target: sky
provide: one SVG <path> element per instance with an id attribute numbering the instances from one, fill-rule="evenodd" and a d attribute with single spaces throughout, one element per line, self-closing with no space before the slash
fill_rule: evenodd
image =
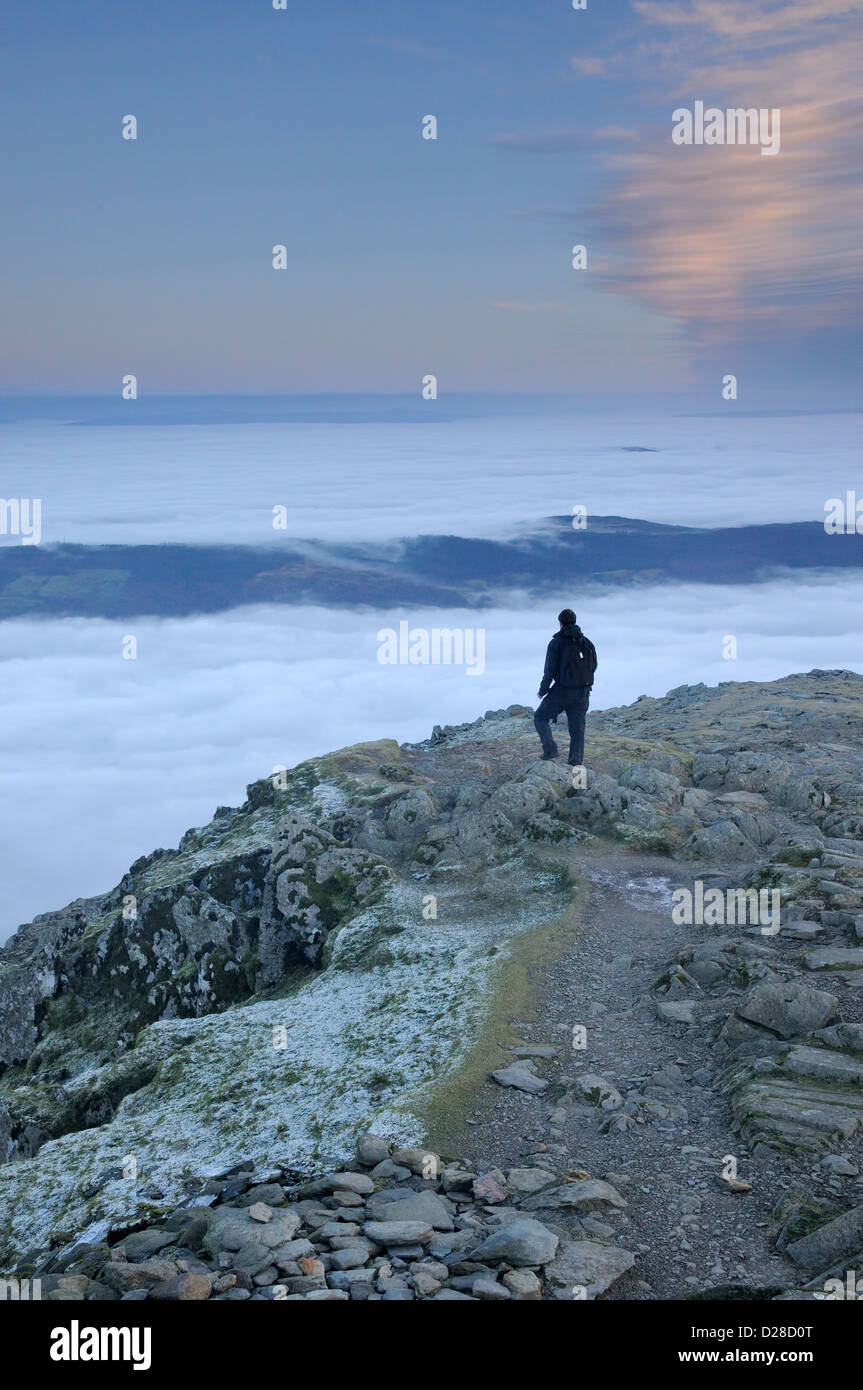
<path id="1" fill-rule="evenodd" d="M 414 391 L 433 372 L 442 391 L 574 391 L 591 394 L 716 392 L 724 373 L 736 374 L 749 403 L 853 404 L 860 368 L 861 250 L 861 0 L 592 0 L 583 11 L 562 0 L 292 0 L 280 11 L 268 0 L 150 0 L 140 7 L 91 0 L 84 6 L 17 6 L 6 14 L 2 39 L 5 219 L 0 248 L 5 327 L 0 344 L 0 391 L 117 393 L 123 374 L 136 373 L 140 392 Z M 773 158 L 754 146 L 679 146 L 671 141 L 673 110 L 697 102 L 781 110 L 781 148 Z M 287 247 L 287 269 L 272 269 L 273 246 Z M 587 246 L 587 269 L 572 269 L 575 244 Z M 137 117 L 137 140 L 121 138 L 126 115 Z M 437 117 L 438 140 L 421 138 L 427 115 Z"/>

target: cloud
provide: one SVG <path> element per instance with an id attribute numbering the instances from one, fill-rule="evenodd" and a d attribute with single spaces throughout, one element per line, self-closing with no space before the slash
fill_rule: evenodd
<path id="1" fill-rule="evenodd" d="M 779 5 L 766 3 L 762 0 L 692 0 L 687 4 L 670 4 L 656 3 L 652 0 L 633 0 L 633 9 L 652 23 L 676 29 L 686 25 L 736 40 L 762 35 L 772 40 L 786 33 L 803 31 L 822 19 L 841 19 L 860 12 L 861 0 L 784 0 Z"/>
<path id="2" fill-rule="evenodd" d="M 487 612 L 411 611 L 348 613 L 317 608 L 255 608 L 223 615 L 168 621 L 137 621 L 138 660 L 122 661 L 119 642 L 128 625 L 82 620 L 0 624 L 5 693 L 0 791 L 6 809 L 1 937 L 32 915 L 111 888 L 136 858 L 158 846 L 173 847 L 186 828 L 208 822 L 217 805 L 242 803 L 247 783 L 316 754 L 369 738 L 414 741 L 428 737 L 434 724 L 471 721 L 487 709 L 534 701 L 545 650 L 562 602 L 573 602 L 601 654 L 596 707 L 628 703 L 643 693 L 658 695 L 683 682 L 768 679 L 814 667 L 863 669 L 863 637 L 859 628 L 863 574 L 752 586 L 643 586 L 590 596 L 569 590 L 541 608 L 525 602 Z M 486 670 L 471 678 L 460 667 L 384 667 L 377 662 L 377 631 L 407 618 L 414 627 L 486 628 Z M 737 635 L 739 660 L 720 659 L 724 635 Z"/>
<path id="3" fill-rule="evenodd" d="M 574 56 L 570 60 L 570 68 L 578 75 L 583 77 L 602 76 L 606 74 L 606 63 L 604 59 L 595 56 L 583 57 Z"/>
<path id="4" fill-rule="evenodd" d="M 720 343 L 753 333 L 769 340 L 857 322 L 863 301 L 863 260 L 858 232 L 863 216 L 863 159 L 857 138 L 863 106 L 859 74 L 862 0 L 787 1 L 777 6 L 762 0 L 718 4 L 694 0 L 689 4 L 635 4 L 647 26 L 660 26 L 672 36 L 659 48 L 644 49 L 643 61 L 655 68 L 666 106 L 657 110 L 654 135 L 635 150 L 608 152 L 603 159 L 618 181 L 595 211 L 594 228 L 608 253 L 604 286 L 684 325 L 696 341 Z M 781 152 L 768 160 L 754 147 L 677 147 L 670 142 L 672 109 L 700 98 L 709 105 L 781 109 Z"/>

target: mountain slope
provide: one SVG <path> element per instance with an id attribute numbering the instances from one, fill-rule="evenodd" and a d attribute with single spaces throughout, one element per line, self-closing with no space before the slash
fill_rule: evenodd
<path id="1" fill-rule="evenodd" d="M 711 1048 L 724 1067 L 709 1084 L 712 1103 L 760 1162 L 803 1172 L 826 1144 L 858 1144 L 861 1120 L 860 926 L 863 907 L 863 799 L 860 745 L 863 678 L 851 672 L 813 672 L 771 683 L 686 688 L 589 717 L 585 788 L 563 763 L 539 763 L 530 712 L 514 706 L 410 747 L 384 741 L 343 750 L 250 786 L 243 808 L 219 808 L 211 824 L 136 862 L 114 891 L 35 919 L 0 951 L 0 1207 L 0 1265 L 38 1263 L 77 1239 L 93 1242 L 202 1199 L 208 1179 L 250 1159 L 255 1169 L 312 1172 L 349 1160 L 358 1137 L 369 1128 L 392 1142 L 507 1154 L 525 1131 L 522 1104 L 538 1105 L 521 1061 L 513 1088 L 490 1090 L 486 1077 L 504 1061 L 499 1044 L 531 1049 L 519 1019 L 535 1007 L 545 979 L 552 1013 L 564 979 L 586 996 L 584 904 L 620 938 L 632 930 L 617 900 L 627 869 L 655 862 L 664 882 L 642 975 L 614 986 L 676 1048 Z M 783 923 L 775 936 L 758 923 L 679 926 L 671 917 L 669 894 L 696 878 L 723 889 L 779 888 Z M 591 1102 L 582 1078 L 602 1071 L 602 1058 L 552 1046 L 536 1061 L 562 1114 Z M 637 1085 L 620 1092 L 621 1135 L 646 1118 Z M 476 1104 L 487 1116 L 473 1132 L 464 1128 Z M 564 1141 L 560 1165 L 577 1167 Z M 757 992 L 778 987 L 779 1002 Z"/>

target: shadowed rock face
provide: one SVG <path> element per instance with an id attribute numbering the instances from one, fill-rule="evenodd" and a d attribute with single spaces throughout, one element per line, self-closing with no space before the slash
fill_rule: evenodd
<path id="1" fill-rule="evenodd" d="M 504 967 L 516 938 L 559 920 L 572 906 L 575 848 L 600 862 L 609 841 L 678 858 L 682 880 L 705 872 L 714 883 L 782 890 L 783 923 L 844 935 L 813 961 L 810 993 L 758 997 L 746 991 L 789 982 L 756 934 L 673 961 L 656 990 L 671 1028 L 705 1023 L 728 1050 L 730 1095 L 743 1131 L 756 1141 L 796 1143 L 859 1125 L 858 1035 L 836 1031 L 831 982 L 858 967 L 857 927 L 863 908 L 863 678 L 848 672 L 814 672 L 770 683 L 688 687 L 588 717 L 586 785 L 562 762 L 540 763 L 530 710 L 515 705 L 409 746 L 383 740 L 342 750 L 250 786 L 243 807 L 219 809 L 210 824 L 137 861 L 112 892 L 44 915 L 19 930 L 0 954 L 0 1198 L 11 1215 L 0 1231 L 0 1264 L 23 1249 L 59 1243 L 95 1223 L 139 1219 L 174 1204 L 206 1176 L 242 1159 L 315 1167 L 326 1154 L 348 1155 L 358 1134 L 371 1127 L 404 1145 L 422 1140 L 424 1106 L 473 1046 L 505 981 Z M 140 1175 L 133 1185 L 121 1172 L 130 1153 Z M 830 1081 L 835 1101 L 812 1099 Z"/>

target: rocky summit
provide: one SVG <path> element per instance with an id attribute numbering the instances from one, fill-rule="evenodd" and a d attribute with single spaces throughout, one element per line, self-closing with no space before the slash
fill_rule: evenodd
<path id="1" fill-rule="evenodd" d="M 863 1264 L 863 677 L 848 671 L 815 671 L 771 682 L 688 687 L 588 716 L 585 770 L 539 759 L 531 711 L 515 705 L 408 746 L 385 740 L 343 749 L 250 785 L 245 803 L 134 863 L 113 891 L 36 917 L 0 950 L 0 1270 L 33 1281 L 47 1300 L 274 1300 L 821 1299 Z"/>

